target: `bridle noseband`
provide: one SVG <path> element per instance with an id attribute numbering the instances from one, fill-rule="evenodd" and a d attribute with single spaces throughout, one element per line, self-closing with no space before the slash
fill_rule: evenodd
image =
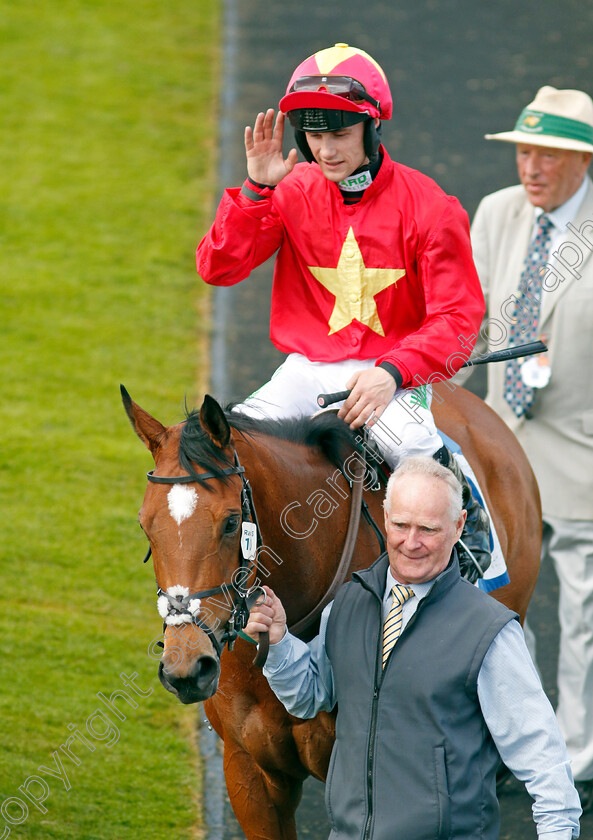
<path id="1" fill-rule="evenodd" d="M 265 592 L 261 586 L 255 585 L 243 591 L 234 584 L 223 583 L 216 587 L 196 593 L 189 593 L 187 587 L 177 586 L 166 592 L 157 586 L 157 607 L 164 621 L 163 630 L 172 625 L 191 624 L 197 627 L 207 634 L 219 658 L 226 644 L 232 650 L 237 636 L 247 624 L 250 610 L 255 603 Z M 253 501 L 251 487 L 244 474 L 244 468 L 240 463 L 236 450 L 234 450 L 235 465 L 216 473 L 200 473 L 177 476 L 165 476 L 155 475 L 153 470 L 147 473 L 148 482 L 168 485 L 198 483 L 202 481 L 220 478 L 224 475 L 239 475 L 242 483 L 241 498 L 242 521 L 255 524 L 256 538 L 256 549 L 262 545 L 261 534 Z M 222 634 L 219 639 L 214 630 L 199 615 L 201 600 L 217 595 L 227 593 L 232 589 L 236 592 L 229 617 L 224 625 Z M 242 549 L 239 554 L 239 566 L 240 580 L 246 580 L 257 567 L 256 551 L 247 556 L 255 557 L 255 561 L 246 558 Z M 147 562 L 151 555 L 150 547 L 144 561 Z"/>

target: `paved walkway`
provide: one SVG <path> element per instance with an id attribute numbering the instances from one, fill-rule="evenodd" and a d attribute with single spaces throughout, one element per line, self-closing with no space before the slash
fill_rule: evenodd
<path id="1" fill-rule="evenodd" d="M 517 3 L 511 0 L 479 5 L 472 0 L 379 0 L 327 2 L 270 3 L 265 0 L 225 0 L 225 48 L 223 58 L 220 185 L 239 186 L 245 176 L 243 128 L 259 110 L 275 107 L 297 62 L 316 50 L 341 41 L 366 49 L 381 63 L 390 81 L 395 102 L 395 118 L 384 126 L 384 142 L 394 158 L 431 176 L 448 192 L 458 196 L 471 217 L 482 195 L 516 182 L 512 147 L 483 140 L 483 133 L 512 128 L 520 110 L 544 83 L 593 91 L 592 62 L 593 8 L 574 0 Z M 212 391 L 220 400 L 241 399 L 267 380 L 282 358 L 267 339 L 272 266 L 264 265 L 240 286 L 215 292 Z M 543 569 L 529 614 L 538 639 L 540 664 L 547 694 L 554 703 L 558 632 L 556 616 L 557 582 L 552 569 Z M 531 818 L 531 800 L 514 779 L 507 783 L 501 799 L 502 823 L 501 840 L 528 840 L 537 836 Z M 323 785 L 309 782 L 299 812 L 299 836 L 322 840 L 328 833 L 322 798 Z M 226 804 L 224 840 L 243 837 Z M 593 837 L 593 814 L 582 822 L 581 837 Z M 481 395 L 484 381 L 478 379 L 472 387 Z M 216 828 L 210 840 L 219 840 L 222 833 Z"/>

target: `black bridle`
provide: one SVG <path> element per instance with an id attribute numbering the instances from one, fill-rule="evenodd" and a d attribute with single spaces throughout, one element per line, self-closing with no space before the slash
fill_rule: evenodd
<path id="1" fill-rule="evenodd" d="M 183 618 L 182 624 L 189 623 L 199 628 L 207 634 L 219 658 L 226 644 L 232 651 L 237 636 L 247 624 L 250 610 L 259 597 L 266 596 L 263 587 L 256 585 L 244 591 L 237 588 L 236 584 L 223 583 L 211 589 L 185 595 L 172 595 L 157 587 L 157 597 L 164 596 L 168 602 L 167 619 L 171 616 Z M 195 483 L 218 478 L 222 475 L 239 475 L 242 483 L 241 498 L 242 520 L 252 522 L 256 529 L 256 550 L 262 546 L 261 534 L 254 505 L 250 483 L 244 474 L 244 468 L 240 463 L 236 450 L 234 450 L 235 465 L 218 473 L 200 473 L 195 475 L 167 476 L 154 475 L 154 470 L 147 473 L 148 482 L 170 485 Z M 191 609 L 191 601 L 227 593 L 231 588 L 236 593 L 228 619 L 222 628 L 222 633 L 219 638 L 213 629 Z M 244 582 L 257 568 L 257 550 L 254 561 L 246 560 L 241 548 L 239 555 L 239 564 L 240 580 Z M 143 562 L 147 562 L 151 555 L 150 547 Z M 163 630 L 169 625 L 165 619 Z"/>

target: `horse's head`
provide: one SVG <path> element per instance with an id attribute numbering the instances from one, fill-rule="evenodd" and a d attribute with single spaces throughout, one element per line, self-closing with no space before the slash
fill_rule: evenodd
<path id="1" fill-rule="evenodd" d="M 213 398 L 206 396 L 199 412 L 190 413 L 185 422 L 167 428 L 135 404 L 122 386 L 124 407 L 137 434 L 153 455 L 156 467 L 148 476 L 149 482 L 139 515 L 139 522 L 149 540 L 158 589 L 157 607 L 164 621 L 164 650 L 159 666 L 159 677 L 163 686 L 186 704 L 206 699 L 216 693 L 220 671 L 220 653 L 226 641 L 232 641 L 244 606 L 237 601 L 237 591 L 246 591 L 251 570 L 241 559 L 241 523 L 247 501 L 229 425 L 222 409 Z"/>

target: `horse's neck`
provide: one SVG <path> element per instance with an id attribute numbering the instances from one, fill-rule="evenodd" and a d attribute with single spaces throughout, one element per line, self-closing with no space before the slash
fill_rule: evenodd
<path id="1" fill-rule="evenodd" d="M 252 489 L 255 508 L 260 527 L 262 545 L 258 551 L 259 581 L 272 587 L 287 607 L 290 622 L 301 616 L 321 599 L 332 581 L 340 558 L 350 512 L 350 493 L 346 482 L 338 470 L 325 459 L 321 452 L 303 445 L 264 436 L 252 436 L 241 448 L 239 455 Z"/>

